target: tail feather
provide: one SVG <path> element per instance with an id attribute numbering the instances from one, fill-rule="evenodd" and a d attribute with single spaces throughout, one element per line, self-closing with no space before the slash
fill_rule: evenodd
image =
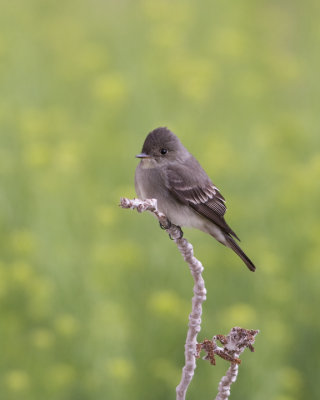
<path id="1" fill-rule="evenodd" d="M 232 249 L 244 262 L 249 269 L 251 271 L 255 271 L 256 268 L 252 262 L 242 250 L 239 246 L 230 235 L 225 235 L 226 243 L 227 241 L 226 245 Z"/>

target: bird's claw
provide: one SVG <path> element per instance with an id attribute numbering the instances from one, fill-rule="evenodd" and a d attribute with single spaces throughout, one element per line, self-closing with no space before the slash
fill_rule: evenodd
<path id="1" fill-rule="evenodd" d="M 182 231 L 180 226 L 175 226 L 177 229 L 179 233 L 179 237 L 177 238 L 173 238 L 169 232 L 169 236 L 171 240 L 180 239 L 183 237 L 183 231 Z"/>
<path id="2" fill-rule="evenodd" d="M 163 224 L 160 222 L 159 221 L 160 227 L 161 229 L 165 230 L 169 229 L 172 225 L 170 221 L 171 220 L 166 219 L 166 220 L 165 224 Z"/>
<path id="3" fill-rule="evenodd" d="M 183 233 L 180 226 L 174 225 L 173 225 L 169 219 L 165 219 L 167 220 L 159 222 L 160 228 L 164 230 L 169 230 L 167 229 L 173 228 L 174 230 L 174 235 L 175 237 L 172 237 L 171 233 L 169 233 L 169 236 L 171 240 L 180 239 L 183 237 Z M 179 237 L 177 237 L 176 238 L 177 234 L 179 234 Z"/>

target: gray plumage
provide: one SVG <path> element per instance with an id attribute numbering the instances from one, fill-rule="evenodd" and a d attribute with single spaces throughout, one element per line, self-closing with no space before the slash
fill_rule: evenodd
<path id="1" fill-rule="evenodd" d="M 174 134 L 168 128 L 157 128 L 148 134 L 143 146 L 141 154 L 137 155 L 141 160 L 136 169 L 135 180 L 135 186 L 138 197 L 142 199 L 157 198 L 158 209 L 165 214 L 172 223 L 176 225 L 196 228 L 208 233 L 221 243 L 235 251 L 251 271 L 255 271 L 255 267 L 233 238 L 240 240 L 235 233 L 226 222 L 224 218 L 226 210 L 225 200 L 218 189 L 211 181 L 199 163 L 188 151 Z"/>

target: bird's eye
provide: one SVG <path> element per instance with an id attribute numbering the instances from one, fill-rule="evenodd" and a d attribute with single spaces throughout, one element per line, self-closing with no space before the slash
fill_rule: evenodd
<path id="1" fill-rule="evenodd" d="M 168 150 L 164 148 L 163 147 L 160 151 L 161 154 L 164 155 L 166 154 Z"/>

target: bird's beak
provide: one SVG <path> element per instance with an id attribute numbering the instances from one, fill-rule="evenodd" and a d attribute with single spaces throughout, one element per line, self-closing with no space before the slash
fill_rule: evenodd
<path id="1" fill-rule="evenodd" d="M 148 154 L 144 153 L 139 153 L 141 154 L 136 155 L 136 158 L 140 158 L 143 159 L 147 158 L 151 158 Z"/>

